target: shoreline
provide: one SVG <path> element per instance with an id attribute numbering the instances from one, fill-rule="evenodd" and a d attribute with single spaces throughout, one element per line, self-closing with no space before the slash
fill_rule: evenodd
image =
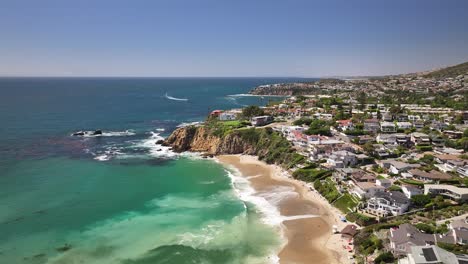
<path id="1" fill-rule="evenodd" d="M 278 166 L 264 163 L 254 156 L 240 155 L 220 155 L 215 158 L 226 167 L 233 167 L 239 172 L 241 177 L 247 180 L 255 192 L 253 195 L 262 198 L 268 202 L 269 206 L 275 206 L 280 215 L 278 221 L 284 243 L 277 253 L 280 264 L 290 264 L 311 263 L 311 259 L 316 264 L 352 263 L 343 247 L 346 242 L 339 234 L 332 234 L 332 228 L 335 224 L 340 231 L 347 224 L 340 221 L 340 212 L 314 191 L 305 183 L 288 177 L 289 174 Z"/>

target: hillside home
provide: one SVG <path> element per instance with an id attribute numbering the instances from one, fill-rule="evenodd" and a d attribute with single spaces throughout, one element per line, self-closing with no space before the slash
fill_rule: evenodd
<path id="1" fill-rule="evenodd" d="M 404 194 L 398 191 L 393 191 L 389 192 L 377 192 L 374 196 L 370 197 L 366 204 L 364 211 L 369 214 L 371 214 L 380 217 L 386 217 L 390 215 L 400 215 L 407 211 L 408 207 L 409 207 L 410 201 Z"/>
<path id="2" fill-rule="evenodd" d="M 399 130 L 400 129 L 405 129 L 403 130 L 409 129 L 413 127 L 413 124 L 409 122 L 397 122 L 396 124 Z"/>
<path id="3" fill-rule="evenodd" d="M 430 145 L 431 142 L 430 139 L 429 135 L 425 134 L 426 133 L 415 132 L 413 133 L 411 133 L 411 142 L 412 142 L 416 145 Z"/>
<path id="4" fill-rule="evenodd" d="M 336 121 L 338 129 L 342 131 L 351 130 L 355 129 L 352 121 L 348 119 L 349 120 L 340 120 Z"/>
<path id="5" fill-rule="evenodd" d="M 369 198 L 374 197 L 377 193 L 384 192 L 385 188 L 381 186 L 376 185 L 375 183 L 369 182 L 354 182 L 350 181 L 351 185 L 351 192 L 358 196 L 358 197 L 362 199 L 365 198 Z"/>
<path id="6" fill-rule="evenodd" d="M 380 125 L 380 130 L 384 133 L 395 133 L 396 131 L 396 127 L 394 123 L 390 122 L 382 122 Z"/>
<path id="7" fill-rule="evenodd" d="M 409 224 L 401 224 L 398 228 L 394 229 L 390 229 L 389 239 L 390 241 L 390 248 L 393 254 L 398 255 L 405 255 L 411 252 L 411 247 L 416 246 L 422 246 L 431 245 L 435 244 L 435 236 L 432 234 L 427 234 L 421 232 L 413 226 Z"/>
<path id="8" fill-rule="evenodd" d="M 378 119 L 366 119 L 364 122 L 364 131 L 373 133 L 377 133 L 380 129 L 380 125 Z"/>
<path id="9" fill-rule="evenodd" d="M 417 169 L 412 169 L 408 171 L 408 174 L 414 179 L 426 182 L 431 182 L 436 181 L 447 180 L 452 179 L 452 176 L 448 174 L 433 170 L 429 172 L 424 171 Z"/>
<path id="10" fill-rule="evenodd" d="M 452 185 L 438 184 L 425 184 L 424 187 L 424 194 L 441 195 L 458 202 L 464 202 L 468 200 L 468 188 L 460 188 Z"/>
<path id="11" fill-rule="evenodd" d="M 404 195 L 409 199 L 415 195 L 418 195 L 423 194 L 423 190 L 420 189 L 415 186 L 409 185 L 403 185 L 401 188 L 403 192 Z"/>
<path id="12" fill-rule="evenodd" d="M 252 126 L 263 126 L 269 124 L 273 122 L 273 117 L 271 116 L 256 116 L 251 118 L 251 122 Z"/>
<path id="13" fill-rule="evenodd" d="M 220 114 L 219 115 L 219 120 L 224 121 L 235 120 L 237 119 L 237 115 L 236 113 L 228 112 L 224 112 Z"/>

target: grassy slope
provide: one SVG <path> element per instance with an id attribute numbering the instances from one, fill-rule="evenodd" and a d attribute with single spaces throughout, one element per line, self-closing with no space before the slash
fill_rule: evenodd
<path id="1" fill-rule="evenodd" d="M 468 73 L 468 62 L 464 63 L 449 67 L 434 71 L 425 75 L 425 77 L 434 78 L 442 78 L 455 77 L 459 75 L 463 75 Z"/>

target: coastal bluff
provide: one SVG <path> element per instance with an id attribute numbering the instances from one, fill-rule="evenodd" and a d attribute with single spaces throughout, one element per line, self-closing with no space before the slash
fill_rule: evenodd
<path id="1" fill-rule="evenodd" d="M 269 127 L 259 128 L 243 128 L 220 132 L 221 131 L 205 126 L 188 126 L 177 129 L 167 138 L 161 144 L 165 146 L 171 147 L 174 152 L 182 152 L 186 151 L 201 152 L 207 155 L 219 155 L 242 154 L 258 156 L 259 160 L 264 161 L 269 164 L 276 164 L 285 169 L 289 169 L 303 162 L 305 157 L 297 153 L 290 142 L 286 140 L 283 136 Z"/>
<path id="2" fill-rule="evenodd" d="M 255 155 L 256 151 L 254 146 L 248 142 L 245 141 L 239 133 L 230 133 L 223 137 L 217 136 L 204 126 L 189 126 L 185 127 L 177 128 L 169 137 L 164 140 L 163 145 L 171 147 L 174 152 L 183 152 L 187 151 L 198 152 L 202 152 L 210 155 L 231 154 L 248 154 Z"/>

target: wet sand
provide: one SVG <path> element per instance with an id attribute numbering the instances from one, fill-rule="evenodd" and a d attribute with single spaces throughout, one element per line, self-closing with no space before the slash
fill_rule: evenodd
<path id="1" fill-rule="evenodd" d="M 311 191 L 305 183 L 288 178 L 280 168 L 260 161 L 256 157 L 240 155 L 223 155 L 216 158 L 223 164 L 236 168 L 245 177 L 249 180 L 257 195 L 263 197 L 268 201 L 276 206 L 283 217 L 282 228 L 287 242 L 278 254 L 281 264 L 296 264 L 309 263 L 320 264 L 349 263 L 346 252 L 342 247 L 343 241 L 339 234 L 332 236 L 332 226 L 337 225 L 340 229 L 345 225 L 339 221 L 339 213 L 317 194 Z"/>

